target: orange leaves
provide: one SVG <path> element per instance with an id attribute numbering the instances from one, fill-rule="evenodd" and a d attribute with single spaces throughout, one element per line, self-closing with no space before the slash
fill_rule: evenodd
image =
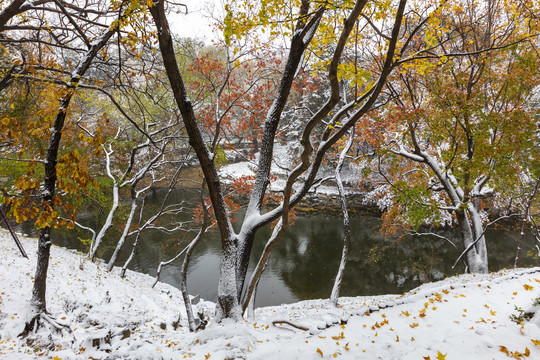
<path id="1" fill-rule="evenodd" d="M 528 291 L 531 291 L 533 288 L 534 287 L 527 284 L 523 284 L 523 288 Z"/>

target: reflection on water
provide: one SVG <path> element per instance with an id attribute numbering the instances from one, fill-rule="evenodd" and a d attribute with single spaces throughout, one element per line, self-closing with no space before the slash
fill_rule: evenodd
<path id="1" fill-rule="evenodd" d="M 460 253 L 443 240 L 425 237 L 409 237 L 398 244 L 393 240 L 385 239 L 379 232 L 380 220 L 373 217 L 361 216 L 351 218 L 351 248 L 342 286 L 341 296 L 373 295 L 405 292 L 427 281 L 438 280 L 445 276 L 463 272 L 463 263 L 455 269 L 450 268 Z M 319 216 L 300 216 L 279 244 L 275 247 L 260 283 L 257 298 L 257 306 L 273 305 L 307 299 L 324 298 L 329 296 L 341 257 L 343 232 L 341 217 Z M 191 263 L 188 276 L 188 288 L 191 295 L 200 294 L 203 298 L 214 301 L 217 297 L 220 245 L 218 230 L 210 230 L 195 251 Z M 130 269 L 155 276 L 159 260 L 169 260 L 195 236 L 195 232 L 178 235 L 166 235 L 154 231 L 145 233 L 140 243 Z M 513 265 L 519 232 L 507 231 L 488 231 L 486 235 L 488 247 L 490 270 L 494 271 Z M 56 244 L 70 248 L 83 249 L 79 238 L 89 237 L 82 231 L 62 231 L 54 231 L 52 238 Z M 181 261 L 177 262 L 163 269 L 161 280 L 174 286 L 179 286 Z M 271 231 L 269 227 L 258 232 L 250 265 L 250 271 L 254 268 L 256 261 L 264 246 L 264 242 L 270 235 Z M 107 260 L 112 253 L 115 241 L 120 235 L 121 229 L 112 229 L 103 243 L 100 256 Z M 523 249 L 520 266 L 533 266 L 537 261 L 526 253 L 533 250 L 533 239 L 527 236 Z M 151 206 L 146 210 L 150 215 L 159 205 L 160 191 L 146 199 Z M 79 212 L 81 220 L 90 223 L 97 220 L 96 211 Z M 179 190 L 171 201 L 178 201 L 194 198 L 194 194 Z M 457 241 L 457 233 L 450 231 L 440 231 L 441 235 Z M 119 259 L 118 264 L 123 264 L 130 250 L 127 245 Z M 31 226 L 22 224 L 20 231 L 35 235 Z M 180 218 L 187 221 L 190 217 L 190 210 Z M 163 219 L 168 223 L 174 219 Z"/>

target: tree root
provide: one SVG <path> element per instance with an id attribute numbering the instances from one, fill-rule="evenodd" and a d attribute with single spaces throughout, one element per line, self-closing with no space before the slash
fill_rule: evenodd
<path id="1" fill-rule="evenodd" d="M 65 340 L 72 342 L 74 342 L 73 332 L 69 325 L 58 320 L 43 311 L 38 313 L 30 320 L 25 324 L 25 329 L 17 336 L 22 338 L 26 338 L 32 335 L 36 335 L 38 329 L 43 328 L 50 334 L 56 334 L 60 335 Z M 28 340 L 33 341 L 33 338 Z"/>

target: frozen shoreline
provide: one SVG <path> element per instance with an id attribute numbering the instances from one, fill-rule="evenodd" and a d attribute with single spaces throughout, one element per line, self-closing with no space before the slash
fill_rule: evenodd
<path id="1" fill-rule="evenodd" d="M 437 359 L 439 352 L 448 359 L 507 359 L 509 355 L 528 354 L 530 359 L 540 357 L 540 312 L 532 320 L 519 325 L 509 318 L 520 313 L 514 307 L 527 310 L 540 295 L 540 268 L 508 270 L 486 275 L 463 275 L 424 285 L 406 294 L 348 298 L 340 298 L 340 308 L 333 308 L 326 300 L 307 300 L 299 303 L 256 309 L 256 320 L 219 325 L 210 322 L 205 331 L 188 333 L 180 290 L 161 282 L 152 290 L 153 277 L 129 271 L 125 279 L 120 279 L 117 269 L 108 274 L 103 265 L 81 261 L 82 257 L 69 250 L 53 246 L 48 281 L 47 301 L 51 316 L 69 325 L 71 334 L 52 334 L 43 329 L 29 336 L 33 344 L 17 337 L 32 314 L 29 301 L 35 264 L 36 239 L 20 237 L 31 260 L 22 258 L 8 232 L 2 229 L 0 237 L 0 359 L 31 359 L 38 358 L 61 359 L 176 359 L 183 358 L 206 359 L 242 358 L 249 359 L 306 359 L 329 358 L 362 359 Z M 195 311 L 210 317 L 214 309 L 214 303 L 203 301 L 195 306 Z M 289 326 L 286 321 L 310 330 L 305 331 Z M 173 329 L 181 310 L 180 328 Z"/>

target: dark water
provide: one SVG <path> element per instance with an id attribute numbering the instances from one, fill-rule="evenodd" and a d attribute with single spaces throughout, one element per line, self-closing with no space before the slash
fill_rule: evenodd
<path id="1" fill-rule="evenodd" d="M 341 296 L 373 295 L 405 292 L 425 282 L 437 280 L 450 275 L 463 272 L 464 267 L 461 263 L 453 270 L 452 266 L 460 252 L 443 240 L 426 237 L 409 237 L 398 243 L 392 239 L 385 239 L 380 232 L 380 219 L 372 217 L 359 216 L 351 218 L 351 248 L 342 286 Z M 308 299 L 325 298 L 329 296 L 341 257 L 343 235 L 341 218 L 333 216 L 300 216 L 273 252 L 260 283 L 257 298 L 257 306 L 274 305 Z M 210 230 L 194 252 L 188 276 L 188 291 L 194 295 L 199 294 L 205 299 L 215 301 L 217 297 L 220 246 L 219 233 L 215 230 Z M 169 260 L 195 236 L 196 231 L 172 235 L 150 231 L 145 233 L 138 247 L 130 268 L 154 276 L 160 260 Z M 491 230 L 486 233 L 490 271 L 513 267 L 519 232 Z M 52 238 L 57 245 L 83 250 L 84 246 L 79 239 L 90 237 L 83 231 L 62 231 L 54 231 Z M 181 258 L 162 270 L 161 280 L 178 288 L 181 263 Z M 101 248 L 100 256 L 108 260 L 114 248 L 115 241 L 120 235 L 121 229 L 111 229 Z M 533 239 L 526 236 L 520 267 L 535 266 L 538 262 L 533 256 Z M 264 228 L 257 234 L 250 269 L 254 268 L 258 256 L 271 232 L 271 228 Z M 97 222 L 96 210 L 79 211 L 81 221 L 88 223 Z M 160 191 L 147 199 L 149 214 L 157 208 L 161 196 Z M 194 199 L 194 194 L 179 190 L 171 201 Z M 163 220 L 164 223 L 190 219 L 191 209 L 183 215 Z M 122 265 L 129 254 L 132 245 L 127 244 L 116 265 Z M 438 232 L 458 243 L 457 233 L 451 231 Z M 22 224 L 22 232 L 33 234 L 31 226 Z"/>

